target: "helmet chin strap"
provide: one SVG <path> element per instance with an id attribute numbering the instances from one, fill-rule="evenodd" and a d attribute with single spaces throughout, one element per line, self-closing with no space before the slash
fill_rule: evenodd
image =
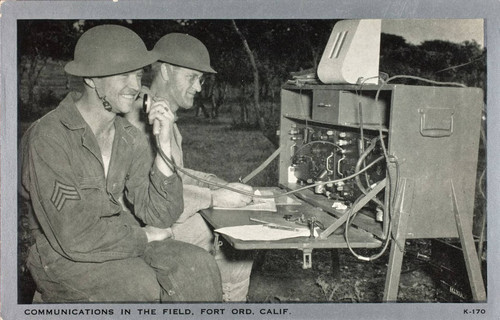
<path id="1" fill-rule="evenodd" d="M 112 110 L 112 107 L 110 103 L 107 101 L 106 96 L 100 96 L 99 92 L 98 91 L 96 85 L 94 88 L 96 92 L 97 96 L 101 101 L 105 110 L 109 112 L 113 111 Z"/>

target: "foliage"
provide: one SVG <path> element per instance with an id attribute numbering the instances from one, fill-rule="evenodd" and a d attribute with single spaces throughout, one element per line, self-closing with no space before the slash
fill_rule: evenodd
<path id="1" fill-rule="evenodd" d="M 486 52 L 474 41 L 470 42 L 466 41 L 460 44 L 439 40 L 426 41 L 419 45 L 408 44 L 405 39 L 399 36 L 386 34 L 382 34 L 381 43 L 380 71 L 388 73 L 390 76 L 399 75 L 410 75 L 422 77 L 433 80 L 448 82 L 458 82 L 470 86 L 485 88 L 486 74 Z M 401 83 L 414 83 L 414 80 L 406 80 Z"/>
<path id="2" fill-rule="evenodd" d="M 35 108 L 36 92 L 39 77 L 49 60 L 68 60 L 71 56 L 79 34 L 70 20 L 53 20 L 49 23 L 44 20 L 18 20 L 18 59 L 19 63 L 18 72 L 19 83 L 24 78 L 26 81 L 28 96 L 25 102 L 26 112 L 31 113 L 31 108 Z"/>
<path id="3" fill-rule="evenodd" d="M 19 24 L 19 79 L 23 78 L 28 79 L 27 85 L 30 96 L 26 102 L 29 107 L 34 102 L 38 77 L 48 59 L 69 61 L 77 39 L 83 32 L 96 25 L 110 23 L 125 25 L 138 33 L 150 49 L 162 35 L 172 32 L 181 32 L 191 34 L 205 43 L 211 55 L 211 63 L 218 72 L 215 86 L 228 88 L 227 99 L 237 98 L 251 103 L 253 79 L 251 63 L 238 35 L 231 24 L 231 20 L 38 20 L 21 20 Z M 299 20 L 235 20 L 252 51 L 259 74 L 259 94 L 262 101 L 269 101 L 271 105 L 279 100 L 280 86 L 289 78 L 290 72 L 316 68 L 336 20 Z M 475 42 L 453 43 L 439 40 L 427 41 L 419 45 L 408 44 L 403 37 L 382 33 L 381 43 L 380 70 L 391 75 L 413 75 L 441 81 L 463 82 L 467 85 L 484 88 L 486 70 L 485 51 Z M 244 116 L 238 122 L 258 123 L 254 114 L 250 113 L 248 119 Z M 266 122 L 267 130 L 274 131 L 273 124 Z M 410 79 L 401 83 L 413 83 Z"/>
<path id="4" fill-rule="evenodd" d="M 74 47 L 77 39 L 80 33 L 74 26 L 75 21 L 65 20 L 51 20 L 50 22 L 45 20 L 18 20 L 18 52 L 21 58 L 37 57 L 42 58 L 50 58 L 56 60 L 66 60 L 72 56 Z"/>
<path id="5" fill-rule="evenodd" d="M 54 108 L 59 104 L 63 97 L 58 96 L 51 90 L 44 90 L 34 97 L 34 100 L 32 104 L 26 103 L 19 99 L 18 106 L 18 116 L 25 121 L 33 121 L 41 117 Z"/>
<path id="6" fill-rule="evenodd" d="M 235 107 L 241 109 L 240 116 L 234 119 L 238 125 L 246 123 L 256 125 L 259 120 L 256 113 L 265 114 L 271 112 L 264 107 L 258 112 L 249 112 L 255 100 L 253 86 L 254 81 L 252 65 L 239 37 L 232 26 L 230 20 L 36 20 L 21 20 L 19 24 L 19 79 L 27 79 L 29 97 L 23 104 L 29 108 L 34 105 L 38 78 L 48 59 L 59 60 L 70 60 L 77 39 L 83 32 L 96 25 L 110 23 L 125 25 L 138 33 L 150 49 L 162 35 L 172 32 L 181 32 L 191 34 L 205 43 L 211 55 L 211 63 L 218 72 L 216 76 L 214 87 L 227 89 L 226 100 L 245 102 L 243 106 L 235 103 Z M 290 72 L 316 68 L 336 20 L 296 20 L 235 20 L 245 38 L 255 60 L 259 79 L 259 98 L 263 105 L 272 106 L 279 102 L 280 87 L 290 76 Z M 427 41 L 419 45 L 409 44 L 403 37 L 382 33 L 381 43 L 380 70 L 391 75 L 413 75 L 440 81 L 461 82 L 469 86 L 485 88 L 486 68 L 486 51 L 475 42 L 453 43 L 439 40 Z M 272 135 L 268 134 L 276 131 L 277 127 L 275 119 L 268 121 L 265 117 L 264 134 L 273 142 Z M 415 80 L 401 80 L 400 83 L 415 83 Z"/>

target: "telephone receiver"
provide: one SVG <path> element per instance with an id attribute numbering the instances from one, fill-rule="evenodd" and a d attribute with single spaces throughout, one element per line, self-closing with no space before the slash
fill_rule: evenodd
<path id="1" fill-rule="evenodd" d="M 147 93 L 143 94 L 143 98 L 142 111 L 147 114 L 151 109 L 152 103 L 153 105 L 153 100 Z M 155 119 L 153 122 L 153 134 L 155 135 L 159 135 L 161 129 L 159 120 Z"/>
<path id="2" fill-rule="evenodd" d="M 145 94 L 147 93 L 143 94 L 143 98 L 142 111 L 145 113 L 149 113 L 150 109 L 151 109 L 152 101 L 151 97 L 147 94 Z"/>

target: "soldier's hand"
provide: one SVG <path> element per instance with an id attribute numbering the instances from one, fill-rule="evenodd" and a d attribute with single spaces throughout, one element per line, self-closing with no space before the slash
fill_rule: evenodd
<path id="1" fill-rule="evenodd" d="M 142 228 L 146 233 L 148 241 L 148 243 L 154 241 L 160 241 L 164 240 L 168 238 L 172 238 L 173 234 L 172 229 L 170 228 L 159 228 L 151 226 L 146 226 Z"/>
<path id="2" fill-rule="evenodd" d="M 162 146 L 169 146 L 173 132 L 173 125 L 175 120 L 175 116 L 170 109 L 166 100 L 162 99 L 155 99 L 148 116 L 149 123 L 153 125 L 153 134 L 158 136 L 159 139 Z M 167 154 L 167 149 L 163 151 Z"/>
<path id="3" fill-rule="evenodd" d="M 212 190 L 212 201 L 213 207 L 224 207 L 228 208 L 235 207 L 242 207 L 248 205 L 252 201 L 252 197 L 248 195 L 244 195 L 239 193 L 228 190 L 224 188 L 221 188 L 216 190 Z M 253 188 L 247 185 L 239 183 L 228 183 L 227 186 L 240 190 L 247 192 L 245 193 L 253 194 Z"/>
<path id="4" fill-rule="evenodd" d="M 173 135 L 175 116 L 170 109 L 166 100 L 155 98 L 152 107 L 148 114 L 148 119 L 150 124 L 153 124 L 153 133 L 157 138 L 164 155 L 167 159 L 172 157 L 172 148 L 171 143 Z M 158 153 L 155 162 L 158 168 L 164 175 L 169 176 L 173 175 L 173 169 L 169 163 Z"/>

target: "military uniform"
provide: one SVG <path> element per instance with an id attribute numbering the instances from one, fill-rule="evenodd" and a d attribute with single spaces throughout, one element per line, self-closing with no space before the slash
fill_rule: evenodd
<path id="1" fill-rule="evenodd" d="M 213 232 L 199 212 L 201 210 L 211 208 L 212 202 L 211 189 L 216 188 L 212 185 L 202 182 L 179 171 L 183 184 L 184 211 L 172 226 L 173 236 L 177 240 L 192 244 L 204 249 L 208 252 L 213 252 L 214 239 Z M 252 252 L 236 250 L 229 246 L 225 246 L 216 252 L 215 259 L 220 270 L 223 290 L 224 301 L 246 301 L 248 292 L 253 261 L 253 256 Z M 184 167 L 182 144 L 182 136 L 177 125 L 174 124 L 171 146 L 172 160 L 191 175 L 203 180 L 213 182 L 221 181 L 216 175 L 195 170 Z M 141 117 L 142 102 L 140 98 L 135 105 L 136 111 L 126 115 L 132 124 L 143 132 L 148 133 L 145 121 Z M 141 90 L 142 94 L 148 94 L 150 98 L 155 98 L 149 88 L 143 86 Z M 155 147 L 151 146 L 150 153 L 154 152 Z"/>
<path id="2" fill-rule="evenodd" d="M 214 238 L 213 233 L 199 213 L 200 210 L 209 208 L 211 205 L 211 190 L 212 186 L 190 177 L 180 172 L 183 182 L 184 206 L 184 210 L 178 220 L 173 224 L 172 228 L 175 239 L 196 245 L 208 251 L 213 251 L 213 242 Z M 253 261 L 253 252 L 235 250 L 231 246 L 227 245 L 216 252 L 215 258 L 221 273 L 223 294 L 224 300 L 227 301 L 239 302 L 246 301 L 248 292 Z M 183 167 L 182 137 L 176 125 L 175 124 L 172 140 L 172 157 L 179 166 Z M 214 180 L 218 180 L 214 174 L 207 173 L 185 168 L 184 169 L 194 176 L 209 181 Z"/>
<path id="3" fill-rule="evenodd" d="M 190 295 L 182 293 L 182 276 L 176 277 L 175 269 L 191 268 L 201 274 L 210 266 L 210 257 L 203 256 L 203 250 L 171 240 L 148 244 L 146 234 L 139 225 L 122 215 L 121 196 L 125 194 L 137 217 L 145 223 L 161 227 L 169 227 L 177 220 L 183 209 L 182 198 L 182 182 L 177 174 L 167 177 L 154 166 L 146 137 L 122 117 L 115 117 L 115 133 L 108 174 L 105 176 L 101 153 L 95 137 L 76 107 L 77 93 L 70 93 L 57 108 L 32 125 L 23 138 L 22 147 L 22 182 L 25 196 L 29 197 L 36 219 L 32 219 L 36 243 L 31 247 L 28 259 L 28 265 L 45 302 L 84 301 L 160 301 L 160 296 L 166 301 L 188 301 Z M 162 287 L 158 282 L 154 263 L 156 247 L 162 249 L 163 261 L 170 261 L 163 273 L 169 275 L 168 288 Z M 186 259 L 174 256 L 166 257 L 169 253 L 183 254 Z M 190 265 L 180 267 L 180 260 Z M 196 290 L 204 289 L 202 283 Z"/>

